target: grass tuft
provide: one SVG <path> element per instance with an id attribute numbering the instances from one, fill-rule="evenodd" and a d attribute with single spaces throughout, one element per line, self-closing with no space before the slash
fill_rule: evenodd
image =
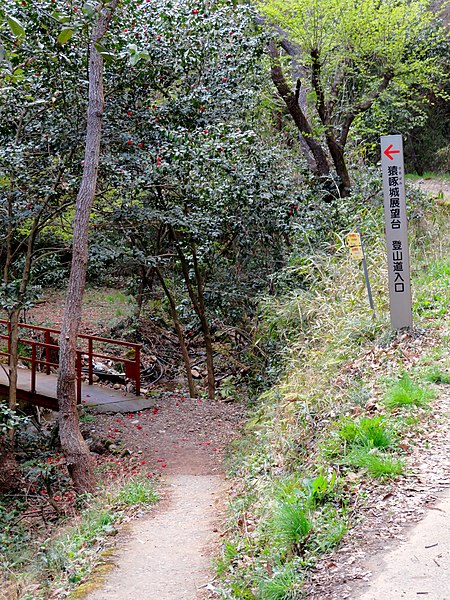
<path id="1" fill-rule="evenodd" d="M 375 452 L 363 447 L 357 447 L 345 457 L 345 463 L 351 466 L 367 469 L 366 470 L 370 476 L 380 479 L 397 476 L 403 473 L 404 469 L 404 464 L 402 460 L 396 457 L 383 453 Z"/>
<path id="2" fill-rule="evenodd" d="M 308 535 L 312 528 L 312 523 L 309 517 L 308 511 L 302 503 L 298 501 L 290 502 L 285 501 L 279 503 L 275 512 L 273 520 L 274 536 L 285 546 L 286 550 L 298 555 L 302 554 L 303 550 L 303 545 Z"/>
<path id="3" fill-rule="evenodd" d="M 262 600 L 297 600 L 303 595 L 301 591 L 303 580 L 293 565 L 286 565 L 279 570 L 269 579 L 262 580 L 260 584 L 259 597 Z"/>
<path id="4" fill-rule="evenodd" d="M 442 370 L 437 367 L 434 367 L 429 370 L 425 376 L 425 380 L 432 383 L 441 384 L 450 384 L 450 374 L 446 371 Z"/>
<path id="5" fill-rule="evenodd" d="M 409 376 L 405 374 L 401 378 L 401 379 L 388 390 L 385 396 L 384 401 L 387 407 L 394 408 L 405 406 L 427 406 L 432 398 L 435 397 L 434 391 L 420 386 L 413 382 Z"/>
<path id="6" fill-rule="evenodd" d="M 386 425 L 385 420 L 381 417 L 375 417 L 373 418 L 363 418 L 358 421 L 354 421 L 350 419 L 345 420 L 339 431 L 339 436 L 345 441 L 352 445 L 365 446 L 372 448 L 388 448 L 393 445 L 394 437 L 391 429 Z"/>
<path id="7" fill-rule="evenodd" d="M 139 476 L 128 480 L 127 484 L 119 488 L 117 492 L 113 494 L 111 499 L 116 506 L 133 506 L 152 505 L 158 501 L 158 497 L 151 482 L 145 476 Z"/>

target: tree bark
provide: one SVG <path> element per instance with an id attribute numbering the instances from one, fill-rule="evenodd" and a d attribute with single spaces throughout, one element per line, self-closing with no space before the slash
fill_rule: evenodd
<path id="1" fill-rule="evenodd" d="M 350 195 L 351 191 L 351 181 L 344 155 L 344 150 L 332 134 L 327 131 L 326 136 L 327 145 L 331 154 L 336 173 L 339 178 L 339 190 L 341 197 L 346 197 Z"/>
<path id="2" fill-rule="evenodd" d="M 298 100 L 298 95 L 291 90 L 284 77 L 280 62 L 279 52 L 273 39 L 269 44 L 269 54 L 271 58 L 271 77 L 274 84 L 285 103 L 293 119 L 295 124 L 310 150 L 314 158 L 316 166 L 316 170 L 319 176 L 327 176 L 330 171 L 328 160 L 325 152 L 318 141 L 314 138 L 312 128 L 300 106 Z"/>
<path id="3" fill-rule="evenodd" d="M 198 263 L 195 245 L 192 243 L 192 248 L 194 268 L 197 289 L 198 305 L 198 314 L 201 324 L 204 338 L 207 363 L 208 385 L 208 399 L 214 400 L 215 396 L 215 376 L 213 355 L 212 338 L 209 323 L 206 314 L 206 309 L 204 299 L 203 280 L 200 271 Z"/>
<path id="4" fill-rule="evenodd" d="M 207 359 L 208 385 L 208 399 L 215 399 L 215 378 L 211 332 L 206 314 L 203 293 L 203 284 L 199 268 L 194 244 L 191 245 L 193 253 L 194 268 L 197 292 L 193 288 L 189 272 L 189 267 L 185 256 L 179 244 L 179 240 L 176 231 L 171 226 L 171 234 L 176 246 L 177 253 L 179 257 L 187 290 L 194 309 L 200 321 L 204 340 Z"/>
<path id="5" fill-rule="evenodd" d="M 155 271 L 159 279 L 165 293 L 169 301 L 171 314 L 174 325 L 178 338 L 185 367 L 189 390 L 191 398 L 196 396 L 196 390 L 192 374 L 189 354 L 186 345 L 183 330 L 178 315 L 174 298 L 165 281 L 160 269 L 156 266 Z"/>
<path id="6" fill-rule="evenodd" d="M 100 151 L 101 131 L 104 106 L 103 73 L 103 61 L 95 46 L 102 38 L 108 29 L 113 14 L 117 6 L 118 0 L 112 0 L 109 6 L 102 9 L 92 33 L 89 55 L 89 95 L 83 175 L 77 197 L 74 221 L 71 269 L 61 330 L 60 347 L 60 364 L 57 388 L 57 394 L 59 406 L 59 431 L 61 444 L 66 458 L 69 473 L 78 492 L 92 491 L 95 486 L 92 457 L 80 431 L 76 400 L 75 382 L 76 378 L 76 340 L 81 319 L 82 302 L 85 286 L 88 255 L 88 229 L 90 214 L 96 189 Z"/>
<path id="7" fill-rule="evenodd" d="M 414 146 L 411 133 L 407 132 L 406 137 L 408 144 L 409 152 L 415 171 L 421 178 L 424 174 L 424 169 L 421 163 L 419 162 Z"/>

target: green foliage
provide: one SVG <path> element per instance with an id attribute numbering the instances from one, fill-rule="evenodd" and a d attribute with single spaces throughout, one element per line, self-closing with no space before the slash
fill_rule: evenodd
<path id="1" fill-rule="evenodd" d="M 0 436 L 4 436 L 13 429 L 16 429 L 25 424 L 30 420 L 27 416 L 20 415 L 15 411 L 11 409 L 4 403 L 0 401 Z"/>
<path id="2" fill-rule="evenodd" d="M 394 437 L 391 429 L 386 423 L 385 419 L 381 417 L 375 417 L 371 418 L 363 417 L 357 421 L 350 419 L 345 419 L 339 430 L 339 436 L 346 442 L 353 446 L 365 446 L 371 448 L 388 448 L 392 446 L 394 441 Z"/>
<path id="3" fill-rule="evenodd" d="M 426 91 L 448 98 L 445 87 L 449 74 L 447 57 L 449 46 L 446 30 L 433 13 L 428 0 L 391 0 L 380 3 L 375 0 L 359 0 L 355 2 L 344 0 L 318 0 L 312 4 L 309 0 L 260 0 L 257 5 L 270 24 L 279 27 L 296 46 L 291 58 L 294 73 L 300 73 L 308 101 L 311 127 L 316 138 L 325 137 L 331 151 L 330 138 L 345 148 L 349 127 L 356 125 L 354 150 L 365 158 L 368 151 L 373 162 L 378 160 L 377 149 L 379 135 L 394 130 L 404 131 L 423 124 L 427 117 L 426 106 L 429 101 Z M 342 178 L 343 170 L 335 160 L 338 175 Z M 279 38 L 279 29 L 274 35 Z"/>
<path id="4" fill-rule="evenodd" d="M 396 476 L 402 473 L 404 468 L 404 462 L 390 453 L 396 448 L 396 437 L 393 431 L 392 426 L 388 424 L 386 417 L 363 417 L 357 420 L 345 418 L 338 429 L 338 436 L 345 446 L 337 448 L 332 443 L 328 450 L 332 454 L 342 455 L 341 462 L 350 467 L 364 468 L 370 476 L 380 478 Z"/>
<path id="5" fill-rule="evenodd" d="M 431 399 L 435 397 L 435 393 L 433 390 L 422 387 L 416 383 L 405 373 L 397 382 L 388 389 L 385 395 L 384 402 L 388 408 L 394 408 L 408 406 L 428 406 Z"/>
<path id="6" fill-rule="evenodd" d="M 135 477 L 129 480 L 126 485 L 121 487 L 111 498 L 112 503 L 117 506 L 147 506 L 155 503 L 158 499 L 158 495 L 155 493 L 154 486 L 146 477 L 142 476 L 143 477 Z"/>
<path id="7" fill-rule="evenodd" d="M 314 524 L 315 528 L 315 535 L 313 541 L 314 546 L 317 547 L 320 553 L 325 553 L 336 547 L 342 539 L 345 534 L 348 530 L 348 517 L 345 510 L 339 509 L 327 503 L 316 516 Z"/>
<path id="8" fill-rule="evenodd" d="M 401 459 L 385 453 L 380 453 L 363 446 L 357 446 L 345 457 L 344 462 L 350 466 L 364 468 L 370 476 L 378 478 L 394 477 L 402 474 L 404 467 L 404 463 Z"/>
<path id="9" fill-rule="evenodd" d="M 336 492 L 338 482 L 336 473 L 334 470 L 329 477 L 322 473 L 313 478 L 306 478 L 303 480 L 303 484 L 307 492 L 307 502 L 313 507 L 323 504 L 331 499 Z"/>
<path id="10" fill-rule="evenodd" d="M 20 291 L 20 286 L 21 282 L 18 279 L 8 283 L 0 283 L 0 308 L 10 313 L 15 310 L 27 310 L 33 307 L 40 296 L 41 290 L 40 286 L 29 286 L 24 295 Z"/>
<path id="11" fill-rule="evenodd" d="M 425 376 L 425 380 L 432 383 L 450 385 L 450 373 L 441 369 L 438 367 L 434 367 L 429 369 Z"/>
<path id="12" fill-rule="evenodd" d="M 430 279 L 433 281 L 432 289 L 423 287 L 419 292 L 414 303 L 414 307 L 418 314 L 426 318 L 445 317 L 450 299 L 450 264 L 447 258 L 440 258 L 436 260 L 431 260 L 422 273 L 421 280 Z"/>
<path id="13" fill-rule="evenodd" d="M 272 523 L 275 537 L 283 544 L 286 549 L 298 554 L 302 554 L 303 550 L 303 544 L 312 528 L 312 524 L 308 510 L 300 501 L 285 501 L 279 503 L 275 511 Z"/>
<path id="14" fill-rule="evenodd" d="M 271 578 L 263 579 L 260 583 L 259 592 L 261 600 L 297 600 L 303 595 L 302 590 L 303 579 L 296 569 L 294 565 L 288 564 L 277 569 Z"/>

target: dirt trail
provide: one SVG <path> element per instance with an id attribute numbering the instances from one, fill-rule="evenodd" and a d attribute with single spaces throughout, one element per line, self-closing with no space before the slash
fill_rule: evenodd
<path id="1" fill-rule="evenodd" d="M 214 536 L 215 522 L 217 518 L 216 505 L 220 498 L 220 490 L 223 483 L 218 475 L 203 475 L 179 474 L 170 476 L 167 481 L 168 497 L 155 512 L 147 518 L 136 523 L 128 533 L 128 541 L 121 545 L 116 554 L 115 558 L 118 568 L 111 573 L 103 587 L 89 596 L 89 600 L 191 600 L 202 597 L 207 591 L 206 587 L 211 577 L 210 570 L 209 546 Z"/>
<path id="2" fill-rule="evenodd" d="M 450 181 L 442 179 L 419 179 L 413 183 L 420 189 L 425 192 L 429 193 L 432 197 L 439 198 L 443 201 L 450 201 Z"/>
<path id="3" fill-rule="evenodd" d="M 377 575 L 373 578 L 369 590 L 362 594 L 356 594 L 353 598 L 360 600 L 378 600 L 382 599 L 397 600 L 423 597 L 432 600 L 450 600 L 450 493 L 448 490 L 445 496 L 410 533 L 405 543 L 384 555 L 382 558 L 378 555 L 370 561 L 368 565 Z"/>
<path id="4" fill-rule="evenodd" d="M 100 587 L 83 596 L 88 600 L 191 600 L 209 597 L 208 583 L 213 578 L 212 559 L 219 540 L 219 524 L 223 514 L 222 500 L 226 494 L 223 474 L 222 455 L 225 447 L 237 434 L 243 419 L 243 408 L 237 404 L 217 400 L 212 402 L 175 393 L 167 393 L 160 396 L 153 409 L 130 415 L 99 415 L 91 431 L 92 435 L 103 437 L 107 435 L 117 444 L 129 450 L 135 467 L 161 477 L 159 487 L 162 499 L 147 516 L 137 520 L 116 538 L 116 548 L 112 558 L 113 568 L 104 578 Z M 87 584 L 95 583 L 95 574 Z"/>

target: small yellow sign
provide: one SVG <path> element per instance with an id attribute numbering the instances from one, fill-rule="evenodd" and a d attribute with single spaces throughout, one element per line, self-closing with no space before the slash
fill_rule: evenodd
<path id="1" fill-rule="evenodd" d="M 349 248 L 351 257 L 354 260 L 362 260 L 364 257 L 363 252 L 361 246 L 352 246 Z"/>
<path id="2" fill-rule="evenodd" d="M 355 232 L 350 232 L 352 233 L 347 234 L 346 239 L 347 246 L 351 248 L 354 247 L 360 247 L 361 245 L 361 241 L 360 234 Z"/>

